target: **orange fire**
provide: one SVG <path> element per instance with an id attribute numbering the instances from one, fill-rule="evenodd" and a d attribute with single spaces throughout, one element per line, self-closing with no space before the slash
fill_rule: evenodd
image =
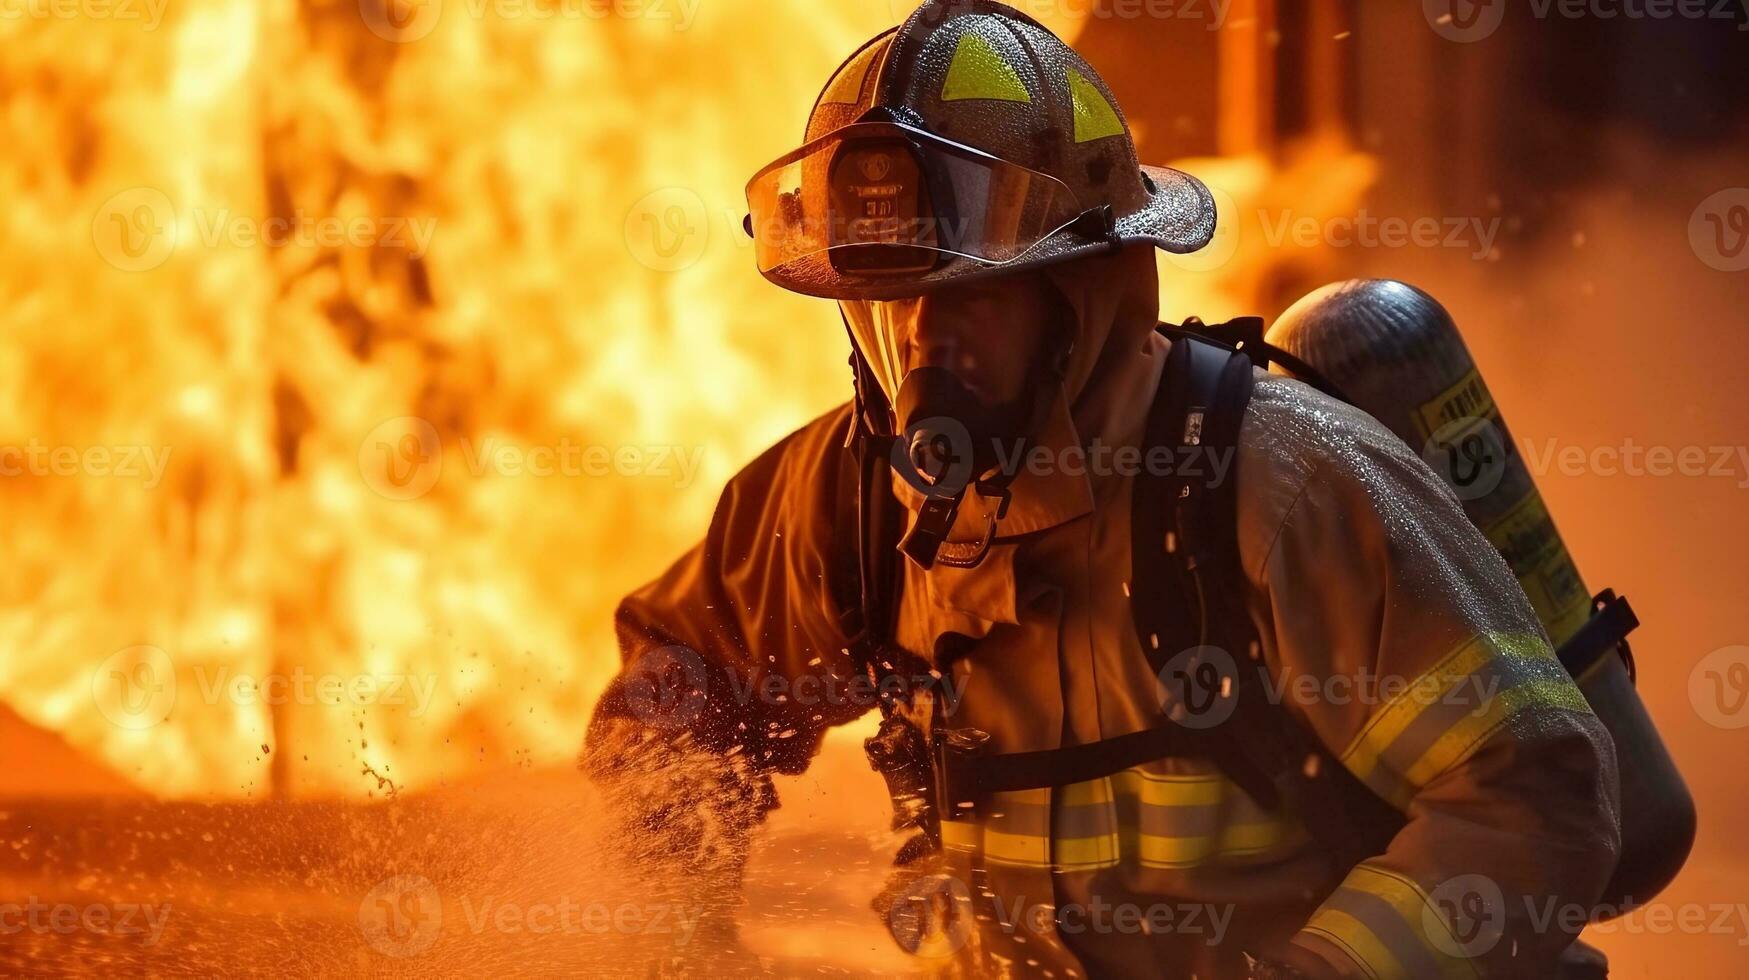
<path id="1" fill-rule="evenodd" d="M 740 224 L 743 179 L 797 139 L 817 85 L 849 50 L 915 5 L 801 3 L 552 3 L 515 0 L 195 0 L 159 8 L 142 0 L 101 17 L 0 19 L 8 54 L 10 152 L 0 167 L 10 217 L 0 440 L 11 526 L 0 686 L 12 710 L 159 797 L 384 795 L 511 766 L 564 765 L 578 746 L 590 703 L 618 661 L 608 625 L 613 603 L 697 538 L 725 478 L 768 443 L 847 395 L 844 342 L 830 306 L 780 292 L 757 277 Z M 1232 208 L 1212 255 L 1163 266 L 1168 315 L 1245 313 L 1268 262 L 1240 217 L 1289 184 L 1260 154 L 1188 162 Z M 1037 3 L 1031 9 L 1071 40 L 1088 5 Z M 1362 161 L 1334 194 L 1345 200 L 1365 185 Z"/>

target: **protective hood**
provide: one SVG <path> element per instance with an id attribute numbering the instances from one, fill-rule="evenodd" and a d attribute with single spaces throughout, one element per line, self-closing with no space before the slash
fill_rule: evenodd
<path id="1" fill-rule="evenodd" d="M 1061 465 L 1067 451 L 1098 444 L 1139 444 L 1157 373 L 1161 347 L 1151 340 L 1158 321 L 1158 278 L 1153 247 L 1140 243 L 1112 252 L 1040 269 L 1073 310 L 1072 341 L 1060 389 L 1049 408 L 1042 428 L 1029 441 L 1034 453 L 1044 452 L 1052 463 L 1042 468 L 1023 465 L 1009 488 L 1013 498 L 997 532 L 1002 537 L 1028 533 L 1058 524 L 1092 510 L 1095 489 L 1104 475 L 1086 467 Z M 985 515 L 996 512 L 996 501 L 981 501 L 975 490 L 970 492 L 950 540 L 974 540 L 986 527 Z M 906 482 L 895 479 L 895 488 L 907 507 L 918 510 L 924 498 Z M 842 301 L 847 317 L 869 315 L 861 300 Z"/>

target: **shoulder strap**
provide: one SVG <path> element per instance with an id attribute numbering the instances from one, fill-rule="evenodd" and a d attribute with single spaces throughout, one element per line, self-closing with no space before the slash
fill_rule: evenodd
<path id="1" fill-rule="evenodd" d="M 1231 715 L 1220 725 L 1195 731 L 1200 749 L 1262 806 L 1287 805 L 1338 860 L 1348 865 L 1382 851 L 1403 823 L 1402 815 L 1353 776 L 1285 706 L 1277 703 L 1245 597 L 1247 588 L 1238 552 L 1236 466 L 1225 467 L 1226 481 L 1211 480 L 1210 468 L 1178 465 L 1168 475 L 1146 470 L 1133 495 L 1132 611 L 1157 673 L 1180 651 L 1213 647 L 1226 655 L 1218 670 L 1232 700 Z M 1253 384 L 1252 368 L 1261 351 L 1243 352 L 1194 335 L 1178 333 L 1147 430 L 1149 447 L 1172 446 L 1180 464 L 1235 452 Z"/>

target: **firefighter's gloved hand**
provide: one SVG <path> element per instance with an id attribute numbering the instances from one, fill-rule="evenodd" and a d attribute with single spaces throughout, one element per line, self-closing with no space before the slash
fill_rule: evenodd
<path id="1" fill-rule="evenodd" d="M 647 876 L 655 887 L 670 886 L 684 890 L 687 898 L 707 910 L 702 928 L 731 928 L 752 830 L 777 803 L 769 777 L 752 771 L 743 758 L 708 751 L 694 744 L 687 732 L 676 735 L 655 731 L 631 719 L 596 719 L 578 764 L 600 790 L 608 832 L 602 835 L 639 874 Z"/>
<path id="2" fill-rule="evenodd" d="M 895 869 L 887 880 L 883 889 L 871 902 L 871 907 L 882 919 L 890 935 L 904 952 L 932 959 L 951 956 L 960 952 L 974 936 L 975 927 L 970 882 L 937 851 L 922 855 Z"/>

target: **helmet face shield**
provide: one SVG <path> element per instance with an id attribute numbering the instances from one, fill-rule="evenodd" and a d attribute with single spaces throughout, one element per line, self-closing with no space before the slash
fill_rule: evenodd
<path id="1" fill-rule="evenodd" d="M 1016 261 L 1043 240 L 1076 221 L 1082 211 L 1072 191 L 1058 179 L 895 122 L 863 122 L 843 127 L 794 151 L 760 171 L 748 184 L 749 226 L 760 271 L 782 286 L 792 276 L 799 281 L 817 281 L 823 263 L 836 275 L 878 279 L 917 276 L 956 256 L 994 267 Z"/>

